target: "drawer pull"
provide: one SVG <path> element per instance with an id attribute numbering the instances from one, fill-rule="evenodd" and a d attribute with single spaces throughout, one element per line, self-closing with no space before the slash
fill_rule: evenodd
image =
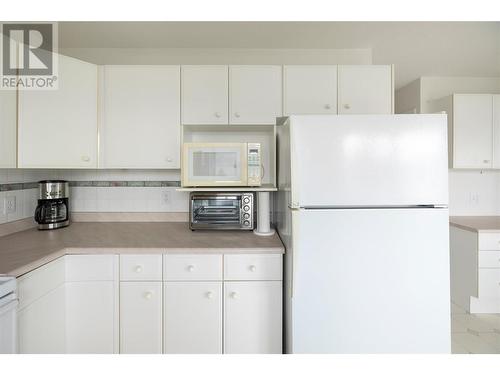
<path id="1" fill-rule="evenodd" d="M 153 293 L 149 291 L 144 293 L 144 298 L 148 300 L 150 300 L 152 298 L 153 294 Z"/>
<path id="2" fill-rule="evenodd" d="M 210 291 L 206 293 L 206 297 L 209 299 L 212 299 L 213 297 L 213 292 Z"/>
<path id="3" fill-rule="evenodd" d="M 236 299 L 238 298 L 238 294 L 236 292 L 232 292 L 231 291 L 230 296 L 232 299 Z"/>
<path id="4" fill-rule="evenodd" d="M 137 273 L 141 273 L 143 269 L 142 266 L 139 265 L 135 267 L 135 272 Z"/>
<path id="5" fill-rule="evenodd" d="M 189 273 L 190 272 L 193 272 L 195 268 L 195 266 L 193 265 L 188 265 L 187 269 Z"/>
<path id="6" fill-rule="evenodd" d="M 249 269 L 250 269 L 251 272 L 255 272 L 256 270 L 256 266 L 254 265 L 250 265 Z"/>

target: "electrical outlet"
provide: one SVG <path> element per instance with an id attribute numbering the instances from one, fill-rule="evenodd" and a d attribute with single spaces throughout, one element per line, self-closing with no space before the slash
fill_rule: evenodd
<path id="1" fill-rule="evenodd" d="M 162 203 L 164 204 L 168 204 L 170 201 L 170 191 L 164 191 L 162 194 Z"/>
<path id="2" fill-rule="evenodd" d="M 12 214 L 16 212 L 16 196 L 8 196 L 4 198 L 4 207 L 5 214 Z"/>

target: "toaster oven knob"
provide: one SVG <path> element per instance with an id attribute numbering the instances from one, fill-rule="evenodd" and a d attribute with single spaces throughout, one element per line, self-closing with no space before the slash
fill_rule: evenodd
<path id="1" fill-rule="evenodd" d="M 250 215 L 249 213 L 246 213 L 243 215 L 245 219 L 249 219 Z"/>
<path id="2" fill-rule="evenodd" d="M 243 200 L 244 203 L 247 204 L 249 203 L 250 199 L 247 197 L 246 196 Z"/>
<path id="3" fill-rule="evenodd" d="M 244 211 L 249 211 L 250 209 L 251 208 L 247 205 L 246 204 L 243 208 Z"/>
<path id="4" fill-rule="evenodd" d="M 250 224 L 251 223 L 247 220 L 245 220 L 244 223 L 245 226 L 249 226 Z"/>

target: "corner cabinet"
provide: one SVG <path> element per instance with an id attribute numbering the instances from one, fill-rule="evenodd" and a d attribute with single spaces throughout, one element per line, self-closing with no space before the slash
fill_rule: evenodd
<path id="1" fill-rule="evenodd" d="M 455 94 L 430 102 L 430 108 L 432 112 L 445 111 L 448 116 L 448 130 L 449 164 L 450 168 L 465 169 L 500 169 L 500 95 L 482 94 Z"/>
<path id="2" fill-rule="evenodd" d="M 18 168 L 97 168 L 97 66 L 89 63 L 59 54 L 58 59 L 58 88 L 53 90 L 19 90 L 18 95 Z"/>
<path id="3" fill-rule="evenodd" d="M 100 88 L 101 95 L 100 125 L 99 129 L 100 137 L 100 148 L 99 168 L 157 168 L 176 169 L 180 168 L 180 66 L 145 65 L 141 66 L 114 65 L 101 67 Z"/>

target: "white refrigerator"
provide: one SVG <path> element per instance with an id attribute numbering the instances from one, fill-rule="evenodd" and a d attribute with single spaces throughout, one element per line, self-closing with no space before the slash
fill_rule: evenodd
<path id="1" fill-rule="evenodd" d="M 449 353 L 451 349 L 448 214 L 448 156 L 446 114 L 417 115 L 326 115 L 294 116 L 280 119 L 277 127 L 278 189 L 275 205 L 275 218 L 278 232 L 285 245 L 285 352 L 290 353 Z"/>

